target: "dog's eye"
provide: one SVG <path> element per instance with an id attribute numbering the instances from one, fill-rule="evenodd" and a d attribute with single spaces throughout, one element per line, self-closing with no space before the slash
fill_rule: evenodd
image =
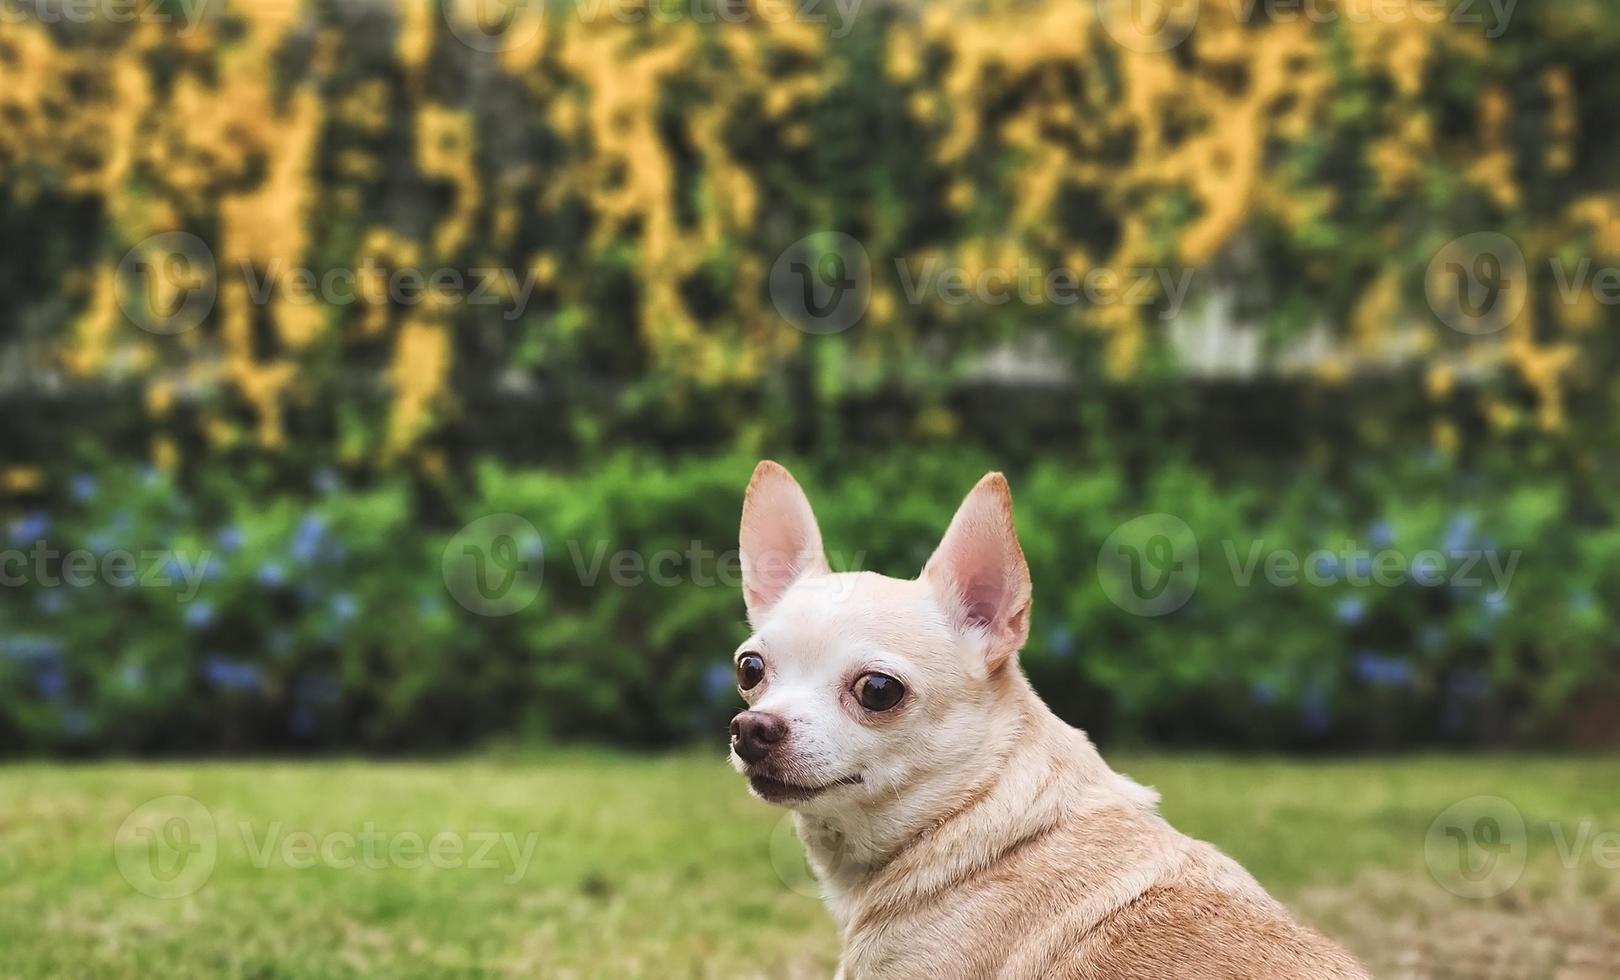
<path id="1" fill-rule="evenodd" d="M 870 711 L 877 712 L 889 710 L 897 705 L 903 697 L 905 692 L 902 684 L 894 678 L 887 675 L 876 673 L 870 673 L 860 676 L 854 686 L 854 693 L 861 706 Z"/>
<path id="2" fill-rule="evenodd" d="M 737 676 L 739 688 L 744 691 L 750 690 L 759 684 L 763 678 L 765 666 L 762 658 L 756 654 L 745 654 L 737 660 Z"/>

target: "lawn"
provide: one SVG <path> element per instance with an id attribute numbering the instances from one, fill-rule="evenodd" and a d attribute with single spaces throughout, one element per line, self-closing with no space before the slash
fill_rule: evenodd
<path id="1" fill-rule="evenodd" d="M 752 801 L 717 756 L 636 757 L 594 752 L 484 756 L 449 762 L 212 762 L 192 764 L 16 765 L 0 769 L 0 977 L 218 978 L 487 977 L 825 978 L 836 964 L 837 936 L 809 888 L 779 812 Z M 1599 980 L 1620 974 L 1620 835 L 1620 760 L 1520 758 L 1329 762 L 1142 756 L 1116 759 L 1116 766 L 1163 791 L 1165 813 L 1184 830 L 1223 846 L 1308 919 L 1351 944 L 1386 978 Z M 1437 884 L 1424 857 L 1431 824 L 1454 803 L 1483 793 L 1509 798 L 1527 821 L 1529 866 L 1517 885 L 1489 899 L 1461 899 Z"/>

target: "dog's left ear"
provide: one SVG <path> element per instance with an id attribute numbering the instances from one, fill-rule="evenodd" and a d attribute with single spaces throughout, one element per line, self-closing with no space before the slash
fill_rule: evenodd
<path id="1" fill-rule="evenodd" d="M 986 639 L 986 656 L 990 672 L 999 671 L 1024 644 L 1028 638 L 1031 585 L 1029 571 L 1014 529 L 1010 489 L 1004 475 L 992 472 L 981 479 L 959 507 L 943 539 L 925 567 L 922 577 L 936 590 L 943 605 L 951 612 L 959 631 L 981 631 Z"/>

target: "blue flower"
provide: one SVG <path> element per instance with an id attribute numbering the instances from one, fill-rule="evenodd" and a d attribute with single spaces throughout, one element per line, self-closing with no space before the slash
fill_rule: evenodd
<path id="1" fill-rule="evenodd" d="M 83 502 L 89 501 L 96 495 L 97 489 L 96 479 L 87 474 L 78 474 L 69 479 L 69 493 L 76 501 Z"/>
<path id="2" fill-rule="evenodd" d="M 703 677 L 703 688 L 707 696 L 711 699 L 719 699 L 732 691 L 736 684 L 734 667 L 729 663 L 723 664 L 715 663 L 706 668 Z"/>
<path id="3" fill-rule="evenodd" d="M 291 548 L 292 558 L 301 563 L 314 562 L 321 552 L 327 526 L 325 520 L 318 515 L 309 515 L 301 520 L 295 532 Z"/>
<path id="4" fill-rule="evenodd" d="M 1340 599 L 1335 608 L 1335 614 L 1340 623 L 1349 626 L 1354 626 L 1363 621 L 1366 611 L 1366 602 L 1359 597 L 1351 596 Z"/>
<path id="5" fill-rule="evenodd" d="M 146 678 L 146 671 L 143 665 L 136 663 L 125 664 L 120 673 L 120 679 L 124 686 L 136 690 L 144 689 Z"/>
<path id="6" fill-rule="evenodd" d="M 184 618 L 186 625 L 193 630 L 200 630 L 205 629 L 213 623 L 215 616 L 214 606 L 206 601 L 199 601 L 191 604 L 186 610 Z"/>
<path id="7" fill-rule="evenodd" d="M 314 473 L 312 484 L 315 490 L 322 495 L 330 495 L 341 488 L 341 484 L 337 475 L 331 467 L 322 467 Z"/>
<path id="8" fill-rule="evenodd" d="M 284 657 L 294 649 L 294 637 L 290 632 L 284 629 L 276 629 L 271 632 L 268 642 L 268 647 L 271 654 L 277 657 Z"/>
<path id="9" fill-rule="evenodd" d="M 1268 705 L 1275 703 L 1278 698 L 1278 691 L 1275 683 L 1268 680 L 1254 682 L 1250 688 L 1250 697 L 1255 704 Z"/>
<path id="10" fill-rule="evenodd" d="M 0 638 L 0 649 L 8 658 L 21 662 L 49 662 L 59 660 L 62 652 L 62 646 L 56 641 L 39 637 L 21 636 Z"/>
<path id="11" fill-rule="evenodd" d="M 1323 685 L 1317 684 L 1309 688 L 1305 693 L 1301 703 L 1302 724 L 1306 732 L 1313 735 L 1321 735 L 1330 728 L 1332 720 L 1331 704 L 1327 689 Z"/>
<path id="12" fill-rule="evenodd" d="M 317 706 L 329 706 L 338 702 L 342 693 L 341 684 L 330 676 L 325 674 L 304 674 L 299 677 L 295 685 L 295 699 L 301 702 Z"/>
<path id="13" fill-rule="evenodd" d="M 1461 701 L 1479 701 L 1489 696 L 1493 686 L 1488 675 L 1480 670 L 1463 670 L 1455 673 L 1447 680 L 1446 689 L 1448 697 Z"/>
<path id="14" fill-rule="evenodd" d="M 60 700 L 66 693 L 68 685 L 66 673 L 60 666 L 51 665 L 40 668 L 35 677 L 36 689 L 41 697 L 53 701 Z"/>
<path id="15" fill-rule="evenodd" d="M 213 655 L 205 660 L 203 673 L 208 682 L 218 689 L 230 691 L 244 691 L 256 688 L 260 681 L 260 672 L 256 667 Z"/>
<path id="16" fill-rule="evenodd" d="M 331 599 L 331 613 L 339 623 L 347 623 L 353 620 L 358 612 L 358 603 L 352 595 L 345 593 L 339 593 Z"/>
<path id="17" fill-rule="evenodd" d="M 1386 548 L 1393 544 L 1395 539 L 1392 526 L 1386 521 L 1381 520 L 1373 525 L 1368 530 L 1369 539 L 1375 547 Z"/>
<path id="18" fill-rule="evenodd" d="M 1353 664 L 1355 674 L 1363 682 L 1376 687 L 1410 687 L 1413 680 L 1413 674 L 1409 665 L 1402 661 L 1380 655 L 1374 652 L 1363 650 L 1356 653 Z"/>
<path id="19" fill-rule="evenodd" d="M 1419 630 L 1419 645 L 1425 652 L 1434 652 L 1440 649 L 1445 640 L 1445 632 L 1440 626 L 1433 624 L 1426 624 Z"/>
<path id="20" fill-rule="evenodd" d="M 261 566 L 256 573 L 256 580 L 259 585 L 267 587 L 276 587 L 284 584 L 286 577 L 285 569 L 277 562 L 268 562 Z"/>
<path id="21" fill-rule="evenodd" d="M 1459 513 L 1453 516 L 1446 529 L 1442 550 L 1452 554 L 1470 549 L 1476 527 L 1476 520 L 1471 514 Z"/>
<path id="22" fill-rule="evenodd" d="M 60 613 L 65 607 L 66 601 L 65 596 L 57 589 L 39 589 L 35 595 L 35 606 L 44 615 L 51 616 Z"/>
<path id="23" fill-rule="evenodd" d="M 35 511 L 13 522 L 9 529 L 12 542 L 19 545 L 32 544 L 44 538 L 51 526 L 48 516 L 41 512 Z"/>
<path id="24" fill-rule="evenodd" d="M 64 734 L 72 739 L 85 735 L 89 729 L 89 722 L 84 710 L 73 708 L 63 712 L 61 718 L 61 727 Z"/>
<path id="25" fill-rule="evenodd" d="M 299 704 L 294 706 L 288 716 L 288 729 L 291 734 L 301 738 L 306 738 L 315 734 L 318 729 L 318 717 L 315 711 L 308 706 Z"/>
<path id="26" fill-rule="evenodd" d="M 244 537 L 240 529 L 232 524 L 220 529 L 216 537 L 216 543 L 220 549 L 228 554 L 238 551 L 243 546 Z"/>
<path id="27" fill-rule="evenodd" d="M 1053 656 L 1060 659 L 1065 658 L 1071 654 L 1074 648 L 1074 640 L 1072 632 L 1065 627 L 1060 626 L 1052 629 L 1048 637 L 1048 647 Z"/>

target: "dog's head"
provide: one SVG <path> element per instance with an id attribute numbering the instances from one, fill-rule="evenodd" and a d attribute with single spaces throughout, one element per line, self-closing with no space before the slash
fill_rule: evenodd
<path id="1" fill-rule="evenodd" d="M 733 654 L 739 688 L 749 707 L 731 723 L 732 761 L 760 798 L 810 813 L 831 813 L 906 796 L 940 806 L 950 805 L 967 775 L 1008 723 L 1010 662 L 1027 637 L 1030 593 L 1029 573 L 1014 531 L 1009 487 L 1000 473 L 987 475 L 968 494 L 918 579 L 901 581 L 869 572 L 831 573 L 815 519 L 804 492 L 785 468 L 769 461 L 759 464 L 747 489 L 740 533 L 744 594 L 753 635 Z"/>

